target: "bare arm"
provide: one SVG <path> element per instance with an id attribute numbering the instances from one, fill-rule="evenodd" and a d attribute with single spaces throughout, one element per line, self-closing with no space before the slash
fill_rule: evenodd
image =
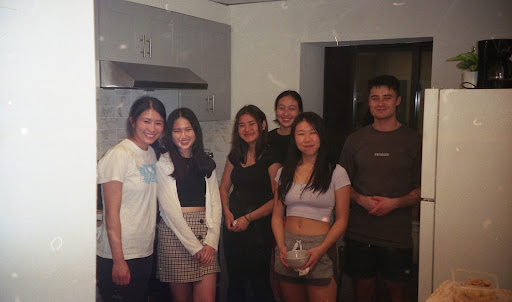
<path id="1" fill-rule="evenodd" d="M 280 252 L 280 259 L 283 265 L 287 268 L 289 267 L 284 260 L 287 255 L 287 249 L 284 242 L 284 226 L 285 208 L 281 201 L 278 197 L 277 192 L 275 192 L 273 210 L 271 223 L 272 229 L 276 243 L 276 245 Z"/>
<path id="2" fill-rule="evenodd" d="M 128 285 L 130 281 L 130 272 L 124 257 L 121 234 L 120 212 L 122 196 L 122 183 L 118 181 L 109 181 L 109 182 L 102 184 L 105 208 L 104 215 L 105 213 L 105 220 L 108 239 L 112 254 L 113 263 L 112 276 L 112 280 L 115 284 L 122 285 Z"/>
<path id="3" fill-rule="evenodd" d="M 308 250 L 308 254 L 311 254 L 310 258 L 306 264 L 303 268 L 309 267 L 313 267 L 327 251 L 343 234 L 347 227 L 348 220 L 349 214 L 349 210 L 351 186 L 347 185 L 336 190 L 335 193 L 335 221 L 329 230 L 321 245 L 315 247 Z"/>
<path id="4" fill-rule="evenodd" d="M 417 205 L 420 202 L 421 198 L 421 190 L 422 189 L 418 188 L 409 192 L 407 195 L 397 198 L 396 199 L 397 204 L 397 208 L 404 207 L 408 207 Z"/>
<path id="5" fill-rule="evenodd" d="M 232 172 L 234 167 L 227 159 L 226 162 L 222 177 L 221 182 L 219 189 L 220 198 L 221 198 L 222 209 L 224 216 L 226 226 L 229 230 L 233 230 L 234 217 L 229 208 L 229 190 L 232 184 L 230 178 Z"/>

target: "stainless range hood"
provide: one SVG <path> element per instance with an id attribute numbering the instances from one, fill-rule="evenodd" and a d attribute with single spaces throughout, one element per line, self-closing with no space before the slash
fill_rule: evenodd
<path id="1" fill-rule="evenodd" d="M 110 61 L 100 61 L 100 88 L 136 89 L 150 90 L 159 89 L 207 89 L 208 85 L 206 81 L 201 78 L 189 69 L 185 68 L 162 66 Z"/>
<path id="2" fill-rule="evenodd" d="M 285 0 L 211 0 L 209 1 L 220 3 L 226 5 L 242 4 L 257 3 L 263 2 L 282 1 L 287 1 Z"/>

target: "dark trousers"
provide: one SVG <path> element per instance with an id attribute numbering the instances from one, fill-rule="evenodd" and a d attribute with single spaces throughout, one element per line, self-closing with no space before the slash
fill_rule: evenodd
<path id="1" fill-rule="evenodd" d="M 224 253 L 228 272 L 229 284 L 227 296 L 229 302 L 237 302 L 256 301 L 261 302 L 274 301 L 270 280 L 270 265 L 272 249 L 272 236 L 269 219 L 265 219 L 253 221 L 245 232 L 231 232 L 224 227 L 223 231 Z"/>
<path id="2" fill-rule="evenodd" d="M 152 270 L 152 261 L 153 257 L 152 255 L 148 257 L 133 259 L 126 261 L 130 270 L 130 283 L 126 286 L 121 286 L 117 285 L 112 282 L 112 269 L 113 263 L 112 259 L 102 258 L 97 255 L 97 279 L 99 291 L 101 296 L 102 302 L 121 302 L 140 302 L 147 301 L 148 288 L 150 275 Z"/>

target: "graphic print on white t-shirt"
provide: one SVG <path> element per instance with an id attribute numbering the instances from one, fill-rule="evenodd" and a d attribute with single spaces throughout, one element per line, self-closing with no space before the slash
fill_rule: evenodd
<path id="1" fill-rule="evenodd" d="M 151 183 L 156 183 L 156 169 L 155 165 L 151 164 L 145 164 L 141 167 L 142 166 L 136 166 L 143 177 L 143 181 L 148 184 Z"/>

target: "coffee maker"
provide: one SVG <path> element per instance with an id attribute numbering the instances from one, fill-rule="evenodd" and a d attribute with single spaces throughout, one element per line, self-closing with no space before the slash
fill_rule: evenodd
<path id="1" fill-rule="evenodd" d="M 494 39 L 490 40 L 486 40 L 478 41 L 478 73 L 477 88 L 512 88 L 512 63 L 510 60 L 512 53 L 512 39 Z"/>

